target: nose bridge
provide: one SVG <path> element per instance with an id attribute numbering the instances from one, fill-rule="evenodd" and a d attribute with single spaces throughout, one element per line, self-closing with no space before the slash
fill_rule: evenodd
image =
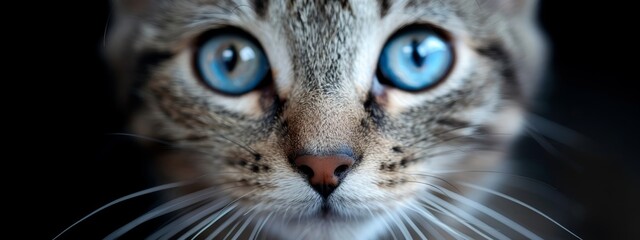
<path id="1" fill-rule="evenodd" d="M 287 125 L 287 134 L 295 151 L 301 150 L 312 153 L 330 152 L 353 144 L 354 132 L 359 124 L 359 119 L 364 111 L 359 102 L 358 94 L 355 88 L 354 70 L 353 65 L 357 51 L 360 23 L 356 16 L 347 12 L 339 2 L 329 2 L 318 7 L 314 6 L 317 1 L 293 1 L 289 7 L 295 8 L 299 15 L 287 18 L 284 30 L 286 34 L 290 58 L 292 62 L 291 84 L 287 91 L 282 93 L 287 105 L 282 109 Z"/>
<path id="2" fill-rule="evenodd" d="M 299 95 L 289 100 L 289 106 L 285 111 L 285 118 L 287 119 L 289 136 L 294 149 L 316 152 L 320 152 L 342 148 L 346 145 L 350 145 L 359 120 L 359 112 L 356 106 L 357 99 L 347 93 L 322 93 L 310 91 Z"/>

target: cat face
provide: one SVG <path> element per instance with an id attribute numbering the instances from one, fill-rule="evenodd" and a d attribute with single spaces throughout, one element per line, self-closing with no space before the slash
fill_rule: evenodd
<path id="1" fill-rule="evenodd" d="M 190 200 L 181 205 L 191 218 L 182 229 L 207 229 L 204 234 L 214 234 L 227 223 L 244 222 L 248 225 L 265 226 L 264 233 L 297 239 L 312 236 L 331 238 L 371 238 L 399 219 L 416 218 L 423 222 L 435 221 L 424 203 L 432 203 L 436 209 L 445 205 L 449 182 L 466 181 L 485 181 L 446 173 L 463 169 L 495 169 L 501 165 L 500 151 L 519 130 L 522 107 L 532 92 L 544 52 L 532 18 L 533 1 L 224 1 L 204 0 L 150 1 L 124 1 L 116 3 L 116 22 L 110 35 L 109 59 L 121 86 L 123 103 L 132 109 L 131 126 L 133 133 L 170 142 L 175 150 L 158 150 L 156 162 L 161 176 L 168 181 L 197 180 L 197 184 L 175 191 Z M 210 208 L 191 208 L 201 202 L 210 203 Z"/>

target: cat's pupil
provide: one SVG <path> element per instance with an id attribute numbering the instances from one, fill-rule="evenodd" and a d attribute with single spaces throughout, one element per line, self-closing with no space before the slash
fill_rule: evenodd
<path id="1" fill-rule="evenodd" d="M 422 48 L 421 45 L 423 41 L 418 41 L 417 39 L 413 39 L 410 46 L 411 50 L 411 55 L 413 62 L 418 68 L 422 67 L 425 61 L 426 57 L 426 50 L 423 46 Z"/>
<path id="2" fill-rule="evenodd" d="M 229 45 L 227 48 L 222 51 L 222 61 L 227 71 L 228 72 L 232 72 L 235 68 L 237 64 L 238 59 L 237 58 L 238 54 L 237 50 L 234 45 Z"/>

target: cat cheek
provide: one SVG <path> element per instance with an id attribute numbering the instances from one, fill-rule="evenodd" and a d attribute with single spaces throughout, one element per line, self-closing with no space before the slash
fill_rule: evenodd
<path id="1" fill-rule="evenodd" d="M 504 134 L 504 137 L 512 137 L 516 134 L 520 132 L 523 127 L 524 117 L 523 109 L 521 107 L 514 104 L 503 106 L 503 110 L 498 113 L 494 118 L 495 120 L 490 126 L 495 132 L 508 133 L 515 133 L 513 134 Z"/>

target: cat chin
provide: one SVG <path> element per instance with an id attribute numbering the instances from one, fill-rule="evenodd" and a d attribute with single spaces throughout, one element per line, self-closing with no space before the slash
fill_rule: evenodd
<path id="1" fill-rule="evenodd" d="M 367 211 L 367 213 L 355 211 L 350 212 L 349 216 L 333 211 L 328 213 L 318 212 L 306 216 L 298 217 L 291 215 L 272 218 L 264 229 L 265 233 L 269 239 L 315 239 L 324 240 L 347 239 L 365 240 L 366 239 L 387 239 L 383 237 L 390 233 L 390 226 L 392 226 L 404 215 L 411 215 L 413 211 L 409 210 L 410 206 L 415 205 L 417 201 L 408 199 L 395 206 L 388 206 L 383 209 Z"/>
<path id="2" fill-rule="evenodd" d="M 386 229 L 383 221 L 379 219 L 355 220 L 349 220 L 326 219 L 314 221 L 310 220 L 296 223 L 292 223 L 274 224 L 270 229 L 267 235 L 275 236 L 276 239 L 315 239 L 322 240 L 345 239 L 363 240 L 368 239 L 377 239 Z"/>

